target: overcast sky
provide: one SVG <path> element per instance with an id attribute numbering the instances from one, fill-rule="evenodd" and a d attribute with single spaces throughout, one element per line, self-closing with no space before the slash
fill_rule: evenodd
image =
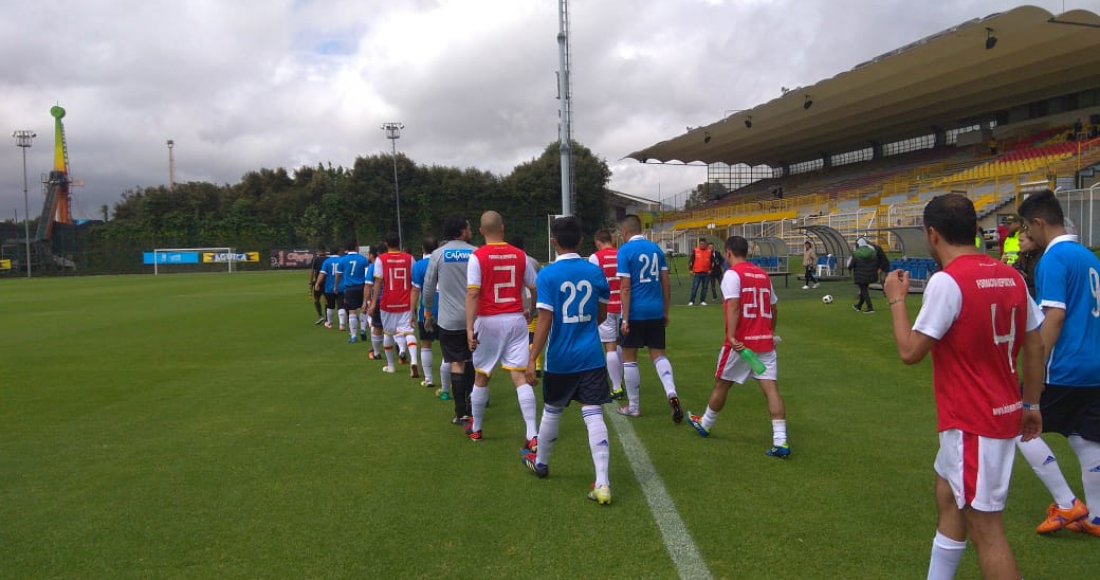
<path id="1" fill-rule="evenodd" d="M 113 205 L 127 189 L 168 183 L 167 139 L 175 140 L 176 180 L 236 183 L 245 172 L 263 167 L 296 167 L 321 163 L 349 166 L 356 157 L 390 150 L 379 124 L 397 120 L 407 125 L 397 147 L 419 163 L 481 168 L 503 175 L 557 139 L 557 2 L 550 0 L 148 0 L 0 0 L 0 126 L 9 145 L 0 149 L 0 220 L 23 214 L 21 156 L 9 133 L 16 129 L 34 129 L 39 135 L 28 155 L 32 216 L 41 213 L 40 179 L 52 164 L 52 105 L 63 105 L 73 178 L 87 184 L 73 193 L 75 217 L 96 217 L 101 204 Z M 726 110 L 748 108 L 778 96 L 781 88 L 808 85 L 912 41 L 970 19 L 1010 9 L 1020 3 L 996 0 L 574 0 L 571 4 L 575 138 L 611 164 L 613 189 L 653 198 L 671 196 L 705 180 L 705 168 L 649 165 L 621 159 L 628 153 L 721 118 Z M 1100 0 L 1035 0 L 1031 3 L 1055 12 L 1073 8 L 1100 9 Z"/>

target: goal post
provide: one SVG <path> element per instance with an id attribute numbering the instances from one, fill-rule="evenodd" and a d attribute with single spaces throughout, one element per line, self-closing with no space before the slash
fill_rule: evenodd
<path id="1" fill-rule="evenodd" d="M 157 248 L 150 253 L 146 253 L 146 263 L 152 262 L 154 276 L 158 275 L 164 266 L 196 265 L 209 264 L 224 264 L 228 273 L 235 272 L 234 264 L 240 259 L 233 247 L 202 247 L 200 248 Z"/>

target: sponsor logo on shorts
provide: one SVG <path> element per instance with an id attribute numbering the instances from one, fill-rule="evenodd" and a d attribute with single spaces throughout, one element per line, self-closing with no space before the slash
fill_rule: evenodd
<path id="1" fill-rule="evenodd" d="M 1097 466 L 1089 470 L 1089 473 L 1100 473 L 1100 465 L 1097 465 Z"/>
<path id="2" fill-rule="evenodd" d="M 1049 465 L 1056 462 L 1056 458 L 1053 456 L 1048 456 L 1043 463 L 1043 466 Z"/>
<path id="3" fill-rule="evenodd" d="M 465 249 L 458 249 L 456 250 L 444 250 L 443 257 L 445 263 L 468 262 L 472 251 L 473 250 Z"/>

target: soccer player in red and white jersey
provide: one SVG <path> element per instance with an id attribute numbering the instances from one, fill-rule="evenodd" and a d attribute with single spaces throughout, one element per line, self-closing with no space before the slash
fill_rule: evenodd
<path id="1" fill-rule="evenodd" d="M 617 273 L 617 250 L 613 243 L 611 234 L 606 228 L 595 232 L 594 239 L 597 251 L 589 257 L 589 262 L 601 268 L 610 287 L 610 297 L 607 307 L 607 317 L 599 326 L 599 335 L 604 348 L 607 367 L 612 386 L 611 397 L 617 400 L 626 396 L 622 386 L 624 369 L 618 343 L 622 308 L 620 290 L 621 281 Z"/>
<path id="2" fill-rule="evenodd" d="M 1043 342 L 1038 330 L 1043 316 L 1028 294 L 1023 280 L 1015 270 L 980 252 L 972 243 L 977 226 L 976 210 L 968 198 L 956 193 L 935 197 L 925 208 L 923 217 L 929 248 L 941 270 L 930 278 L 924 292 L 923 303 L 914 325 L 910 327 L 905 301 L 909 288 L 909 276 L 901 270 L 889 274 L 884 286 L 893 322 L 893 332 L 900 358 L 907 364 L 917 364 L 931 351 L 940 445 L 935 462 L 938 529 L 932 546 L 928 579 L 953 578 L 969 539 L 977 549 L 979 564 L 984 578 L 1020 578 L 1019 572 L 1004 532 L 1002 514 L 1007 498 L 1017 435 L 1027 442 L 1039 435 L 1043 424 L 1038 405 L 1043 386 Z M 1015 364 L 1023 348 L 1024 387 L 1022 398 Z"/>
<path id="3" fill-rule="evenodd" d="M 707 437 L 725 405 L 729 389 L 734 382 L 742 384 L 752 375 L 756 380 L 767 401 L 773 429 L 773 446 L 765 453 L 769 456 L 784 459 L 791 453 L 788 445 L 785 406 L 777 386 L 777 361 L 773 331 L 777 320 L 776 297 L 768 274 L 747 260 L 749 245 L 746 239 L 740 236 L 732 236 L 725 241 L 726 260 L 730 265 L 721 282 L 725 313 L 724 344 L 719 353 L 714 386 L 704 415 L 700 417 L 689 412 L 689 420 L 700 436 Z M 746 350 L 751 351 L 764 365 L 765 370 L 760 373 L 753 372 L 742 354 Z"/>
<path id="4" fill-rule="evenodd" d="M 385 238 L 386 252 L 379 255 L 374 264 L 374 278 L 382 281 L 373 285 L 372 298 L 375 310 L 380 310 L 384 335 L 384 348 L 387 364 L 382 371 L 388 373 L 395 373 L 394 347 L 397 340 L 407 344 L 410 355 L 411 366 L 410 377 L 419 379 L 416 336 L 411 323 L 411 288 L 413 257 L 401 251 L 397 233 L 389 233 Z"/>
<path id="5" fill-rule="evenodd" d="M 526 449 L 537 450 L 536 400 L 532 386 L 526 380 L 525 374 L 529 360 L 528 317 L 523 304 L 524 287 L 532 293 L 531 303 L 537 302 L 535 287 L 536 275 L 524 252 L 504 242 L 504 226 L 501 215 L 494 211 L 487 211 L 481 216 L 480 231 L 487 243 L 473 253 L 467 267 L 466 329 L 476 375 L 471 395 L 472 418 L 466 434 L 474 441 L 482 439 L 482 423 L 489 394 L 487 385 L 497 365 L 509 372 L 516 391 L 526 428 Z"/>

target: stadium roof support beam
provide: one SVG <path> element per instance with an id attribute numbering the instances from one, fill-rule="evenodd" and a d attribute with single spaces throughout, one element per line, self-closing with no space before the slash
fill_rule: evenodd
<path id="1" fill-rule="evenodd" d="M 928 134 L 930 124 L 949 130 L 967 119 L 1041 99 L 1100 86 L 1100 36 L 1094 26 L 1100 26 L 1100 16 L 1090 11 L 1072 10 L 1056 17 L 1083 26 L 1052 25 L 1053 14 L 1035 6 L 1024 6 L 979 19 L 974 19 L 891 52 L 814 85 L 796 90 L 763 104 L 630 154 L 631 158 L 644 162 L 648 160 L 781 166 L 785 162 L 800 162 L 814 159 L 820 151 L 845 152 L 865 147 L 868 141 L 890 142 Z M 999 41 L 993 50 L 985 50 L 986 28 L 995 28 Z M 813 108 L 804 108 L 805 94 L 813 94 Z M 752 117 L 752 129 L 747 129 L 744 121 Z"/>

